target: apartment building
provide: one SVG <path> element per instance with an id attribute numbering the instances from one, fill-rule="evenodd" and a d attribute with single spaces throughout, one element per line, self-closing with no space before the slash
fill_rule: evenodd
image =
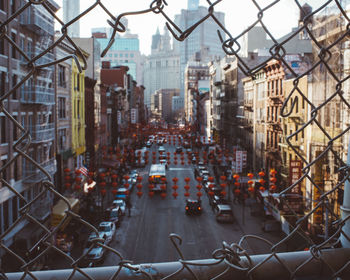
<path id="1" fill-rule="evenodd" d="M 27 250 L 44 232 L 34 224 L 24 219 L 15 224 L 20 217 L 19 209 L 38 195 L 42 191 L 46 189 L 41 180 L 46 179 L 52 179 L 56 172 L 55 147 L 55 90 L 54 86 L 55 80 L 55 68 L 51 66 L 46 67 L 42 66 L 54 60 L 54 55 L 52 50 L 40 57 L 35 57 L 54 43 L 54 19 L 42 5 L 31 5 L 7 25 L 7 34 L 33 61 L 39 69 L 32 76 L 21 83 L 28 73 L 28 60 L 24 57 L 4 38 L 0 41 L 0 85 L 2 94 L 10 92 L 2 101 L 4 106 L 0 113 L 1 122 L 0 145 L 1 170 L 0 175 L 2 181 L 0 185 L 0 233 L 4 233 L 11 226 L 15 225 L 10 234 L 5 235 L 4 243 L 14 249 L 21 248 L 17 251 L 20 255 Z M 39 221 L 46 224 L 53 202 L 53 195 L 45 190 L 38 199 L 30 206 L 29 213 Z M 49 178 L 31 162 L 18 154 L 13 145 L 24 135 L 24 129 L 31 133 L 31 140 L 27 137 L 22 141 L 28 144 L 25 152 L 51 176 Z M 0 7 L 0 20 L 3 22 L 23 5 L 25 1 L 12 0 L 10 1 L 2 1 Z M 11 256 L 1 256 L 3 264 L 11 266 L 20 265 L 11 262 Z M 57 11 L 60 7 L 54 1 L 50 0 L 46 2 L 53 11 Z M 5 110 L 24 128 L 19 128 L 16 123 L 4 114 Z M 22 195 L 21 199 L 10 189 L 12 188 Z M 25 147 L 21 143 L 18 147 Z M 18 85 L 18 89 L 13 89 Z"/>

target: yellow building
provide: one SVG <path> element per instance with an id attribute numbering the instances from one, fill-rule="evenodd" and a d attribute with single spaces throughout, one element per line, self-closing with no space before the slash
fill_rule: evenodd
<path id="1" fill-rule="evenodd" d="M 75 60 L 72 60 L 72 84 L 71 82 L 72 88 L 72 149 L 75 155 L 77 167 L 81 166 L 83 162 L 83 156 L 86 150 L 85 137 L 85 82 L 85 72 L 84 70 L 80 73 Z M 83 65 L 83 60 L 79 59 L 81 65 Z M 82 53 L 86 56 L 88 55 L 85 52 Z"/>
<path id="2" fill-rule="evenodd" d="M 293 83 L 295 79 L 283 80 L 283 90 L 284 98 L 287 99 L 290 93 L 292 93 L 291 97 L 288 101 L 282 114 L 288 115 L 282 119 L 283 138 L 280 145 L 281 147 L 282 161 L 283 165 L 281 171 L 282 180 L 284 186 L 289 187 L 295 180 L 300 178 L 301 174 L 301 170 L 303 167 L 303 159 L 306 160 L 307 156 L 307 129 L 302 127 L 307 123 L 308 118 L 308 114 L 307 110 L 308 106 L 307 102 L 299 92 L 300 90 L 307 99 L 308 87 L 307 75 L 299 79 L 297 90 L 294 90 L 294 85 Z M 305 195 L 305 180 L 295 187 L 290 191 L 301 195 Z M 296 178 L 297 169 L 299 169 L 299 173 L 298 178 Z M 295 178 L 293 181 L 293 175 Z"/>

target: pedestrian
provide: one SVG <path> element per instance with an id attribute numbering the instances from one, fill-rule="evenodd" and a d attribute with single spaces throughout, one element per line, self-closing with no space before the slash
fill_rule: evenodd
<path id="1" fill-rule="evenodd" d="M 128 211 L 128 215 L 130 218 L 131 214 L 131 206 L 132 208 L 131 202 L 129 196 L 128 199 L 126 201 L 126 207 Z"/>

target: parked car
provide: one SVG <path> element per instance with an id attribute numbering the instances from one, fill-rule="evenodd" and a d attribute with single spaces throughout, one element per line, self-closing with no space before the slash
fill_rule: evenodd
<path id="1" fill-rule="evenodd" d="M 95 234 L 95 237 L 93 237 L 89 238 L 85 245 L 85 247 L 83 251 L 83 254 L 87 254 L 86 255 L 83 260 L 84 266 L 89 264 L 90 263 L 94 264 L 93 265 L 103 262 L 105 255 L 106 250 L 104 247 L 97 245 L 92 241 L 96 236 Z"/>
<path id="2" fill-rule="evenodd" d="M 125 215 L 126 209 L 126 204 L 125 200 L 119 199 L 117 199 L 113 201 L 112 206 L 113 207 L 117 208 L 121 215 Z"/>
<path id="3" fill-rule="evenodd" d="M 176 148 L 176 153 L 181 153 L 182 152 L 182 148 L 183 147 L 179 146 L 177 147 Z"/>
<path id="4" fill-rule="evenodd" d="M 187 199 L 186 202 L 185 210 L 187 215 L 194 214 L 200 214 L 202 213 L 201 200 L 199 200 Z"/>
<path id="5" fill-rule="evenodd" d="M 197 160 L 197 159 L 194 155 L 191 160 L 192 164 L 196 164 Z"/>
<path id="6" fill-rule="evenodd" d="M 165 165 L 165 168 L 168 169 L 167 160 L 165 159 L 161 159 L 160 158 L 159 163 Z"/>
<path id="7" fill-rule="evenodd" d="M 230 205 L 226 204 L 218 204 L 215 208 L 216 220 L 219 222 L 233 223 L 234 221 L 233 213 Z"/>
<path id="8" fill-rule="evenodd" d="M 158 152 L 165 152 L 165 148 L 162 146 L 160 146 L 158 150 Z"/>
<path id="9" fill-rule="evenodd" d="M 107 208 L 105 212 L 105 220 L 111 222 L 112 222 L 117 226 L 121 225 L 120 224 L 121 211 L 119 207 L 117 206 L 115 207 Z"/>
<path id="10" fill-rule="evenodd" d="M 222 194 L 215 194 L 214 196 L 210 197 L 209 202 L 209 203 L 212 207 L 214 210 L 216 206 L 220 204 L 228 204 L 228 201 L 224 198 L 220 195 Z"/>
<path id="11" fill-rule="evenodd" d="M 152 146 L 152 142 L 150 140 L 146 142 L 146 147 L 150 148 Z"/>
<path id="12" fill-rule="evenodd" d="M 124 188 L 119 188 L 117 191 L 116 195 L 115 196 L 115 200 L 121 199 L 125 201 L 127 199 L 128 195 L 128 189 Z"/>
<path id="13" fill-rule="evenodd" d="M 98 227 L 98 230 L 99 236 L 105 239 L 105 243 L 108 244 L 113 240 L 116 230 L 115 224 L 112 222 L 101 222 Z"/>

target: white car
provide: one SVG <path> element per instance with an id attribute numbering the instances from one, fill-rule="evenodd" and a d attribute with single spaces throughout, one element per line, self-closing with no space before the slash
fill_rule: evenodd
<path id="1" fill-rule="evenodd" d="M 112 241 L 115 234 L 116 230 L 115 224 L 112 222 L 101 222 L 99 225 L 98 229 L 99 237 L 105 239 L 105 243 L 108 244 Z"/>
<path id="2" fill-rule="evenodd" d="M 158 150 L 160 152 L 165 152 L 165 148 L 162 146 L 160 146 Z"/>
<path id="3" fill-rule="evenodd" d="M 125 201 L 121 199 L 116 199 L 118 200 L 114 200 L 112 204 L 112 208 L 113 207 L 119 208 L 122 215 L 125 215 L 126 209 L 126 205 Z"/>

